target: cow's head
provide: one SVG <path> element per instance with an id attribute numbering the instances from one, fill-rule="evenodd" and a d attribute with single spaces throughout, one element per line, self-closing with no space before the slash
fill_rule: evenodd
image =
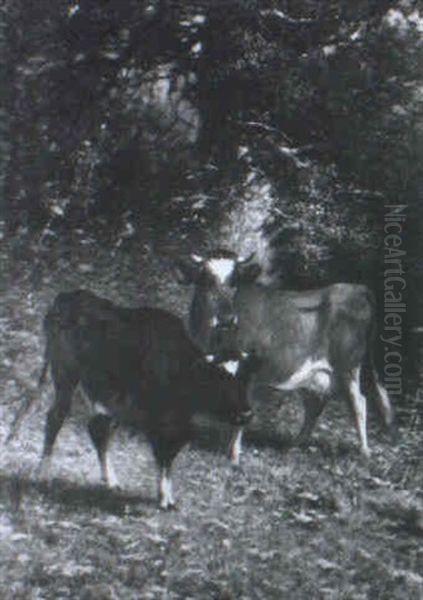
<path id="1" fill-rule="evenodd" d="M 261 267 L 253 261 L 254 253 L 246 257 L 238 257 L 235 253 L 225 250 L 220 250 L 207 257 L 193 254 L 189 260 L 179 261 L 177 267 L 180 282 L 186 284 L 195 284 L 195 291 L 191 307 L 190 322 L 191 333 L 195 336 L 204 335 L 204 329 L 223 330 L 236 326 L 237 322 L 237 312 L 234 303 L 234 297 L 237 290 L 242 283 L 255 281 L 261 271 Z"/>
<path id="2" fill-rule="evenodd" d="M 214 397 L 209 399 L 209 405 L 215 414 L 233 425 L 244 426 L 251 420 L 253 414 L 249 404 L 247 390 L 250 379 L 259 366 L 255 354 L 240 353 L 222 358 L 214 355 L 206 355 L 205 360 L 209 367 L 207 375 L 203 381 Z"/>

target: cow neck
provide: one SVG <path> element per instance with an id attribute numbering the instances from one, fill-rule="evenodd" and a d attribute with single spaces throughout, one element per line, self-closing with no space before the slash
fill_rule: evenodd
<path id="1" fill-rule="evenodd" d="M 210 322 L 211 312 L 206 290 L 196 286 L 194 293 L 190 309 L 189 324 L 190 333 L 195 342 L 206 352 L 209 350 L 209 345 L 211 326 Z"/>
<path id="2" fill-rule="evenodd" d="M 225 385 L 225 374 L 220 372 L 219 367 L 214 363 L 208 363 L 205 358 L 195 364 L 192 381 L 193 389 L 192 399 L 194 410 L 207 410 L 209 413 L 211 408 L 210 400 L 214 400 L 220 395 L 219 388 L 222 384 Z"/>

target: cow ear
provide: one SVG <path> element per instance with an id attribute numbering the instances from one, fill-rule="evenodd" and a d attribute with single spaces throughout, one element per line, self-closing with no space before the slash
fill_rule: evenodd
<path id="1" fill-rule="evenodd" d="M 196 282 L 199 274 L 200 268 L 199 268 L 202 264 L 202 260 L 200 263 L 200 257 L 193 255 L 190 260 L 184 259 L 179 259 L 174 262 L 173 266 L 173 270 L 176 279 L 180 284 L 185 285 L 189 285 Z"/>
<path id="2" fill-rule="evenodd" d="M 255 281 L 259 276 L 261 274 L 262 270 L 261 266 L 257 263 L 248 264 L 240 265 L 237 270 L 237 283 L 251 283 Z"/>

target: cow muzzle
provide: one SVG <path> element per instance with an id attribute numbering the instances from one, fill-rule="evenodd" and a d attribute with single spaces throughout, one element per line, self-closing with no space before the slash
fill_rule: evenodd
<path id="1" fill-rule="evenodd" d="M 238 322 L 238 319 L 236 315 L 229 314 L 227 315 L 217 317 L 213 317 L 212 322 L 212 327 L 217 330 L 221 330 L 226 331 L 232 328 L 237 326 Z"/>
<path id="2" fill-rule="evenodd" d="M 250 409 L 247 410 L 242 412 L 243 413 L 238 414 L 235 420 L 235 424 L 237 425 L 241 425 L 243 426 L 248 424 L 251 420 L 253 416 L 253 411 Z"/>

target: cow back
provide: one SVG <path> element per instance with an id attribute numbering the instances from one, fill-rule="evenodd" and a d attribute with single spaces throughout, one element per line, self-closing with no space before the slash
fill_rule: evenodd
<path id="1" fill-rule="evenodd" d="M 237 335 L 237 345 L 244 350 L 256 352 L 261 359 L 262 365 L 256 378 L 265 382 L 276 379 L 283 380 L 308 358 L 318 359 L 326 356 L 335 367 L 341 361 L 345 367 L 350 359 L 352 365 L 357 359 L 356 352 L 362 352 L 365 347 L 364 339 L 368 332 L 372 318 L 372 305 L 368 290 L 365 286 L 350 284 L 335 284 L 321 289 L 299 292 L 287 291 L 255 284 L 240 287 L 235 298 L 236 308 L 239 320 Z"/>
<path id="2" fill-rule="evenodd" d="M 53 347 L 51 354 L 59 354 L 66 363 L 76 370 L 84 386 L 99 399 L 114 392 L 130 394 L 134 396 L 152 396 L 154 390 L 175 384 L 201 356 L 186 334 L 182 322 L 175 316 L 164 310 L 153 308 L 123 308 L 84 290 L 59 294 L 45 320 L 48 342 Z"/>

